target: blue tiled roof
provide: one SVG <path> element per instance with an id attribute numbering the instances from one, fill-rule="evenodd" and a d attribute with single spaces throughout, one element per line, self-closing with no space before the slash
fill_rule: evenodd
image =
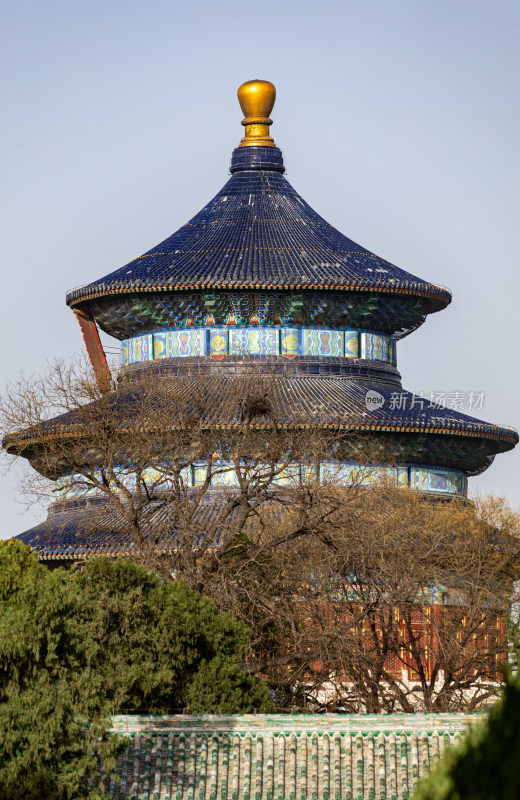
<path id="1" fill-rule="evenodd" d="M 233 151 L 230 168 L 231 173 L 247 170 L 269 170 L 282 173 L 286 172 L 281 151 L 276 147 L 238 147 Z"/>
<path id="2" fill-rule="evenodd" d="M 430 298 L 432 312 L 444 307 L 452 300 L 448 290 L 419 279 L 366 249 L 342 234 L 315 212 L 299 195 L 284 177 L 281 153 L 277 148 L 250 147 L 234 150 L 231 167 L 232 175 L 221 191 L 194 217 L 170 237 L 126 265 L 104 277 L 70 292 L 66 300 L 71 306 L 88 299 L 120 293 L 212 288 L 330 288 L 404 294 Z"/>
<path id="3" fill-rule="evenodd" d="M 323 374 L 323 365 L 316 365 L 319 374 L 287 374 L 280 380 L 273 380 L 268 389 L 272 407 L 272 418 L 259 419 L 258 424 L 267 424 L 274 419 L 278 426 L 319 427 L 394 434 L 420 434 L 429 438 L 457 437 L 469 440 L 465 458 L 458 454 L 459 462 L 452 465 L 474 473 L 489 466 L 492 455 L 512 449 L 519 440 L 516 430 L 484 422 L 456 410 L 432 406 L 401 388 L 397 371 L 388 366 L 378 379 L 365 361 L 367 376 Z M 202 388 L 207 401 L 202 422 L 205 427 L 231 428 L 241 422 L 241 402 L 244 385 L 231 376 L 217 373 L 209 379 L 204 376 L 163 376 L 168 364 L 147 364 L 139 370 L 154 371 L 169 382 L 181 381 L 173 391 L 175 399 L 171 420 L 172 428 L 183 423 L 176 419 L 175 406 L 181 414 Z M 40 440 L 43 435 L 61 435 L 73 433 L 81 420 L 76 412 L 69 412 L 46 422 L 43 431 L 28 431 L 4 439 L 4 446 L 19 449 Z M 139 381 L 133 390 L 131 366 L 127 378 L 130 383 L 126 389 L 123 383 L 119 392 L 113 395 L 112 420 L 123 420 L 125 428 L 131 429 L 134 403 L 139 409 Z M 367 408 L 367 391 L 378 393 L 384 400 L 379 408 Z M 363 368 L 359 359 L 358 374 Z M 427 462 L 431 462 L 431 455 L 426 455 Z"/>
<path id="4" fill-rule="evenodd" d="M 16 537 L 35 551 L 40 558 L 48 560 L 71 560 L 99 555 L 120 556 L 131 555 L 136 549 L 136 544 L 125 531 L 125 523 L 118 517 L 113 505 L 102 499 L 90 498 L 86 500 L 61 501 L 50 507 L 47 519 Z M 144 513 L 149 512 L 153 519 L 151 526 L 151 546 L 160 551 L 173 551 L 178 549 L 180 540 L 177 531 L 174 509 L 167 505 L 158 511 L 151 506 L 145 508 Z M 200 545 L 208 528 L 221 511 L 221 504 L 225 501 L 220 492 L 210 490 L 207 494 L 206 501 L 198 506 L 194 516 L 194 522 L 201 534 L 194 543 L 195 548 Z M 219 529 L 211 543 L 213 547 L 219 547 L 227 529 Z M 156 542 L 156 530 L 166 531 L 160 539 Z M 233 514 L 227 524 L 232 526 Z"/>

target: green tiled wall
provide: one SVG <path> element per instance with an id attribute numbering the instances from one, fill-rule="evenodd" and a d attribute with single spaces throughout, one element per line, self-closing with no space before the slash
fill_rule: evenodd
<path id="1" fill-rule="evenodd" d="M 432 764 L 440 758 L 445 748 L 458 741 L 469 725 L 481 717 L 475 714 L 413 715 L 338 715 L 151 716 L 117 716 L 113 718 L 113 730 L 130 737 L 130 746 L 118 762 L 118 779 L 106 779 L 105 786 L 113 798 L 140 800 L 285 800 L 403 800 L 409 797 L 418 779 L 428 774 Z"/>

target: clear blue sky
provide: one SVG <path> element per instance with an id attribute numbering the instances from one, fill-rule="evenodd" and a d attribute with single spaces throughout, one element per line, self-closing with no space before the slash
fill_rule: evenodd
<path id="1" fill-rule="evenodd" d="M 486 391 L 482 419 L 518 427 L 520 386 L 518 367 L 520 124 L 520 4 L 515 0 L 323 0 L 319 2 L 165 2 L 161 0 L 62 0 L 2 0 L 0 7 L 0 97 L 3 122 L 0 128 L 0 253 L 2 276 L 1 382 L 38 370 L 50 355 L 68 356 L 82 348 L 79 327 L 64 301 L 67 289 L 103 276 L 161 241 L 196 213 L 225 183 L 231 151 L 242 135 L 236 87 L 254 76 L 274 81 L 278 93 L 272 133 L 284 153 L 290 182 L 320 214 L 356 241 L 420 277 L 450 287 L 455 300 L 447 310 L 431 317 L 420 330 L 398 345 L 398 364 L 407 388 L 417 391 Z M 473 489 L 505 495 L 514 505 L 520 504 L 519 449 L 499 457 L 484 475 L 471 481 Z M 14 474 L 0 479 L 1 536 L 13 535 L 33 525 L 41 511 L 24 514 L 16 502 Z"/>

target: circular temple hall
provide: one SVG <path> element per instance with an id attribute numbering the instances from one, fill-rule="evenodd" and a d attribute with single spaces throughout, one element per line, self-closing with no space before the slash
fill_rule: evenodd
<path id="1" fill-rule="evenodd" d="M 452 299 L 449 290 L 414 276 L 348 238 L 315 212 L 286 179 L 282 153 L 269 135 L 276 88 L 268 81 L 252 80 L 237 90 L 243 114 L 244 137 L 231 155 L 229 179 L 208 204 L 177 231 L 129 263 L 68 293 L 66 300 L 78 320 L 99 387 L 107 395 L 115 390 L 98 329 L 120 342 L 121 364 L 114 404 L 123 392 L 134 393 L 143 377 L 174 380 L 197 374 L 210 381 L 214 397 L 210 425 L 223 427 L 235 424 L 237 405 L 227 402 L 244 371 L 252 368 L 273 381 L 272 406 L 277 425 L 286 428 L 324 430 L 376 439 L 392 457 L 382 462 L 333 457 L 312 464 L 312 480 L 348 484 L 356 480 L 369 485 L 385 480 L 396 486 L 410 487 L 435 498 L 466 497 L 468 478 L 488 469 L 496 454 L 512 449 L 519 439 L 515 430 L 482 421 L 404 390 L 398 368 L 398 343 L 425 322 L 428 315 L 445 309 Z M 46 520 L 19 536 L 44 559 L 68 561 L 96 554 L 125 552 L 124 541 L 119 549 L 111 531 L 101 529 L 91 536 L 80 535 L 90 506 L 101 499 L 66 473 L 56 474 L 57 496 Z M 6 437 L 3 447 L 31 458 L 37 444 L 31 430 Z M 67 413 L 48 421 L 43 436 L 68 436 L 74 427 L 74 416 Z M 214 477 L 215 492 L 234 486 L 234 473 L 224 471 Z M 183 476 L 192 488 L 204 481 L 203 473 L 191 464 Z M 290 480 L 308 480 L 309 464 L 301 464 Z"/>

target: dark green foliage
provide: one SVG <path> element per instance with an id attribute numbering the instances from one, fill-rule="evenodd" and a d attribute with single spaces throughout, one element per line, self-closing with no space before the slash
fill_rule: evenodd
<path id="1" fill-rule="evenodd" d="M 94 799 L 103 796 L 94 790 L 88 791 L 86 781 L 97 769 L 100 755 L 109 769 L 122 742 L 108 735 L 107 702 L 92 664 L 97 658 L 98 646 L 93 636 L 84 636 L 83 623 L 77 619 L 78 601 L 77 590 L 64 571 L 48 572 L 27 549 L 13 540 L 0 546 L 0 799 L 5 800 L 51 798 L 64 799 L 86 797 Z"/>
<path id="2" fill-rule="evenodd" d="M 102 643 L 103 668 L 107 691 L 115 707 L 130 713 L 141 711 L 153 713 L 179 712 L 186 708 L 194 712 L 219 712 L 240 713 L 266 706 L 269 692 L 264 684 L 246 675 L 236 662 L 246 653 L 248 645 L 248 629 L 246 625 L 217 610 L 210 598 L 201 596 L 182 581 L 169 582 L 126 559 L 95 558 L 89 561 L 75 579 L 88 608 L 95 610 L 96 635 Z"/>
<path id="3" fill-rule="evenodd" d="M 502 699 L 491 711 L 487 719 L 473 728 L 458 747 L 448 752 L 443 760 L 429 778 L 419 785 L 412 800 L 518 800 L 520 794 L 520 686 L 517 680 L 508 678 Z"/>
<path id="4" fill-rule="evenodd" d="M 124 740 L 109 733 L 110 712 L 143 710 L 159 713 L 186 707 L 198 712 L 224 711 L 239 712 L 268 707 L 267 688 L 241 671 L 237 661 L 246 651 L 248 632 L 246 626 L 217 611 L 212 601 L 189 589 L 183 582 L 166 582 L 128 560 L 91 559 L 82 569 L 48 571 L 21 543 L 14 540 L 0 545 L 0 800 L 83 799 L 98 800 L 104 792 L 89 786 L 89 779 L 99 774 L 100 758 L 106 775 L 113 768 L 115 755 L 125 746 Z"/>
<path id="5" fill-rule="evenodd" d="M 195 675 L 187 687 L 186 697 L 190 711 L 194 713 L 202 713 L 208 709 L 222 713 L 246 713 L 256 710 L 265 711 L 271 709 L 265 684 L 245 674 L 236 662 L 220 652 L 214 657 L 201 663 Z"/>

